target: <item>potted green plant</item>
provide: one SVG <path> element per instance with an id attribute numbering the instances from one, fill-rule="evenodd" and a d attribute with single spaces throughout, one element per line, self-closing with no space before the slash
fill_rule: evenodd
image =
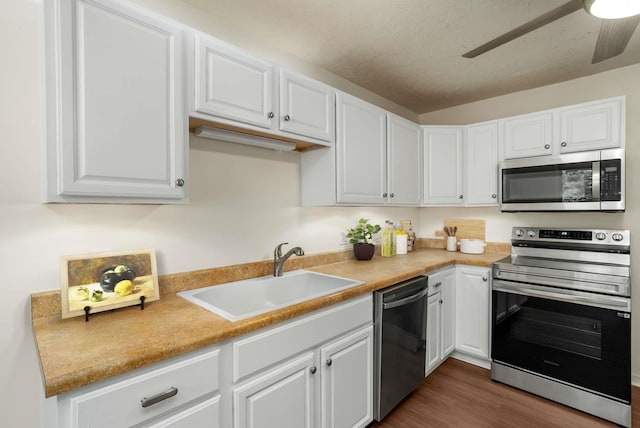
<path id="1" fill-rule="evenodd" d="M 348 230 L 346 235 L 353 247 L 355 257 L 359 260 L 369 260 L 373 257 L 375 250 L 375 245 L 371 242 L 374 234 L 378 233 L 381 229 L 380 225 L 372 225 L 368 223 L 368 219 L 361 218 L 358 222 L 357 226 Z"/>

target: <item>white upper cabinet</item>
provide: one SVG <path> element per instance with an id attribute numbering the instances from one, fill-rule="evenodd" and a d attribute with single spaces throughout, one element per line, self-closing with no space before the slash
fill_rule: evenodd
<path id="1" fill-rule="evenodd" d="M 280 70 L 280 118 L 279 122 L 280 130 L 330 142 L 334 140 L 335 108 L 333 89 L 318 82 L 285 70 Z"/>
<path id="2" fill-rule="evenodd" d="M 504 134 L 505 148 L 504 153 L 506 159 L 546 155 L 550 155 L 553 151 L 552 147 L 554 138 L 553 131 L 553 115 L 550 111 L 549 112 L 536 113 L 504 119 Z"/>
<path id="3" fill-rule="evenodd" d="M 621 113 L 624 109 L 624 98 L 619 97 L 601 101 L 564 108 L 559 110 L 560 131 L 560 153 L 622 147 L 623 117 Z"/>
<path id="4" fill-rule="evenodd" d="M 424 126 L 423 131 L 422 149 L 423 167 L 423 197 L 422 204 L 427 205 L 462 205 L 464 201 L 464 196 L 462 192 L 462 170 L 463 128 L 454 126 Z"/>
<path id="5" fill-rule="evenodd" d="M 193 56 L 190 60 L 192 93 L 191 116 L 203 120 L 252 131 L 262 131 L 281 139 L 295 139 L 327 146 L 335 140 L 335 114 L 334 91 L 330 86 L 280 68 L 270 63 L 245 53 L 234 47 L 212 37 L 196 33 L 189 41 Z"/>
<path id="6" fill-rule="evenodd" d="M 387 114 L 387 191 L 386 189 L 388 205 L 419 205 L 420 201 L 420 127 L 414 123 L 394 115 Z"/>
<path id="7" fill-rule="evenodd" d="M 45 2 L 46 103 L 47 130 L 43 198 L 46 202 L 133 202 L 152 203 L 185 201 L 188 145 L 187 144 L 186 116 L 183 106 L 183 34 L 178 25 L 122 3 L 105 0 L 51 0 Z"/>
<path id="8" fill-rule="evenodd" d="M 498 202 L 497 198 L 498 190 L 498 121 L 483 124 L 471 125 L 466 128 L 465 151 L 466 160 L 465 165 L 465 181 L 466 185 L 465 200 L 465 205 L 496 205 Z"/>
<path id="9" fill-rule="evenodd" d="M 624 127 L 625 123 L 625 97 L 622 96 L 554 109 L 531 114 L 503 119 L 504 125 L 504 154 L 506 159 L 548 155 L 557 155 L 566 153 L 624 147 L 625 143 Z"/>
<path id="10" fill-rule="evenodd" d="M 386 111 L 359 99 L 343 93 L 338 93 L 336 98 L 337 102 L 337 128 L 336 143 L 337 183 L 337 202 L 348 204 L 369 204 L 374 205 L 383 204 L 386 200 L 386 142 Z"/>
<path id="11" fill-rule="evenodd" d="M 274 81 L 274 68 L 271 64 L 244 54 L 233 48 L 221 42 L 195 35 L 195 111 L 220 117 L 264 128 L 271 128 L 276 114 L 273 95 Z"/>

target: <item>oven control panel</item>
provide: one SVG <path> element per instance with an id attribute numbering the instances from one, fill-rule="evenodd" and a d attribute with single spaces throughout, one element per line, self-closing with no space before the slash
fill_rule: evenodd
<path id="1" fill-rule="evenodd" d="M 571 242 L 587 244 L 600 244 L 630 246 L 630 230 L 624 230 L 588 229 L 563 229 L 551 228 L 529 227 L 514 227 L 512 231 L 512 241 L 552 242 Z"/>

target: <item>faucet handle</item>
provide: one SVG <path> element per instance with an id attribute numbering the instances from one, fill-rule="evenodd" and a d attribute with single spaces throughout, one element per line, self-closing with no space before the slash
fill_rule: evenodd
<path id="1" fill-rule="evenodd" d="M 290 244 L 287 242 L 283 242 L 285 243 L 278 244 L 274 250 L 274 258 L 278 258 L 282 257 L 282 246 Z"/>

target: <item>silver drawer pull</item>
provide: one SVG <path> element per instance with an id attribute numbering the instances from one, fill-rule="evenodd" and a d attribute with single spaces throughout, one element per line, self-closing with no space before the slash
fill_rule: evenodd
<path id="1" fill-rule="evenodd" d="M 435 284 L 434 283 L 433 288 L 437 288 L 441 286 L 442 284 L 442 282 L 439 282 Z"/>
<path id="2" fill-rule="evenodd" d="M 178 388 L 172 387 L 165 391 L 152 396 L 141 399 L 141 407 L 145 408 L 167 399 L 174 396 L 178 394 Z"/>

